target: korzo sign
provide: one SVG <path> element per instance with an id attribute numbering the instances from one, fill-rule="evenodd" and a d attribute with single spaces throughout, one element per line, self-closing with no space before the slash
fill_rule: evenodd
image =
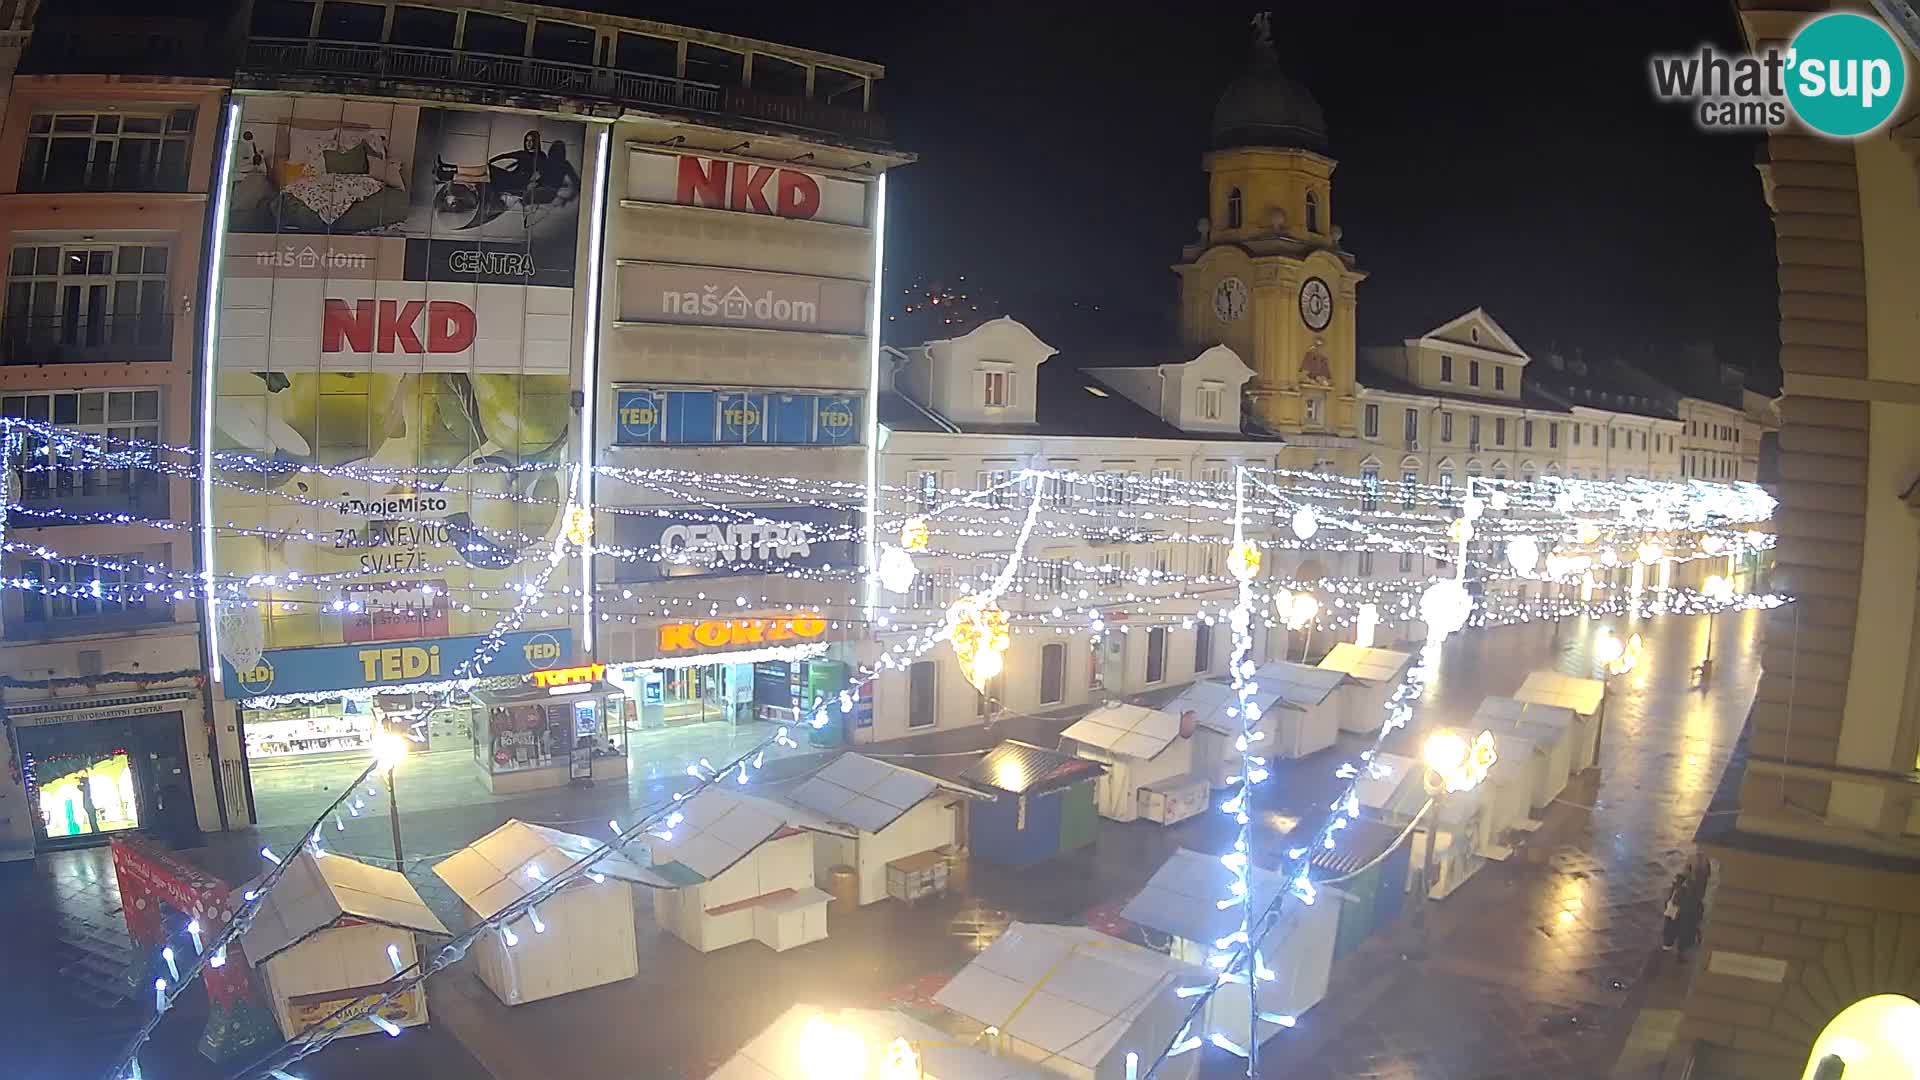
<path id="1" fill-rule="evenodd" d="M 620 320 L 628 322 L 661 323 L 805 331 L 853 335 L 865 332 L 869 285 L 860 281 L 730 269 L 625 261 L 620 266 Z"/>

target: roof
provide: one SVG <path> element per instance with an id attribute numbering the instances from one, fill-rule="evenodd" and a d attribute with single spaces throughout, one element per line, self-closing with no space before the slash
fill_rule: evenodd
<path id="1" fill-rule="evenodd" d="M 936 1003 L 1087 1070 L 1096 1070 L 1122 1041 L 1142 1014 L 1169 1001 L 1184 1005 L 1174 994 L 1179 987 L 1213 982 L 1210 974 L 1160 953 L 1083 927 L 1016 922 L 933 996 Z"/>
<path id="2" fill-rule="evenodd" d="M 1375 752 L 1370 763 L 1387 774 L 1376 778 L 1369 769 L 1363 768 L 1355 784 L 1355 795 L 1362 805 L 1377 809 L 1388 807 L 1409 777 L 1418 777 L 1421 768 L 1420 763 L 1413 758 L 1386 752 Z"/>
<path id="3" fill-rule="evenodd" d="M 1369 389 L 1412 396 L 1441 399 L 1445 401 L 1517 409 L 1562 413 L 1570 412 L 1570 408 L 1562 401 L 1532 387 L 1527 378 L 1521 377 L 1518 398 L 1510 398 L 1464 392 L 1448 387 L 1424 387 L 1371 365 L 1361 365 L 1356 382 Z"/>
<path id="4" fill-rule="evenodd" d="M 1309 862 L 1329 880 L 1356 874 L 1392 849 L 1407 831 L 1402 827 L 1364 818 L 1349 819 L 1348 825 L 1335 833 L 1336 845 L 1334 849 L 1317 848 Z"/>
<path id="5" fill-rule="evenodd" d="M 1590 716 L 1598 712 L 1607 688 L 1602 680 L 1572 676 L 1550 671 L 1537 671 L 1528 675 L 1521 688 L 1513 696 L 1515 700 L 1560 706 L 1585 716 Z"/>
<path id="6" fill-rule="evenodd" d="M 601 843 L 583 836 L 513 819 L 432 867 L 434 871 L 479 918 L 489 918 L 523 898 L 585 856 L 600 849 Z M 623 854 L 609 852 L 593 864 L 593 870 L 605 876 L 656 887 L 670 887 L 676 883 L 640 866 Z"/>
<path id="7" fill-rule="evenodd" d="M 1327 125 L 1321 107 L 1306 88 L 1281 72 L 1270 39 L 1256 38 L 1250 68 L 1228 84 L 1215 105 L 1210 131 L 1212 148 L 1255 146 L 1297 148 L 1324 154 L 1327 148 Z"/>
<path id="8" fill-rule="evenodd" d="M 787 800 L 832 822 L 845 824 L 869 833 L 879 833 L 940 788 L 938 782 L 924 774 L 855 753 L 844 753 L 784 796 Z"/>
<path id="9" fill-rule="evenodd" d="M 1576 718 L 1572 710 L 1556 706 L 1521 701 L 1511 698 L 1490 697 L 1484 700 L 1475 712 L 1472 723 L 1476 727 L 1518 735 L 1538 743 L 1557 741 L 1573 728 Z"/>
<path id="10" fill-rule="evenodd" d="M 349 920 L 435 934 L 449 933 L 403 874 L 338 855 L 317 856 L 304 849 L 290 864 L 273 889 L 267 892 L 240 944 L 253 964 L 259 965 L 315 933 Z"/>
<path id="11" fill-rule="evenodd" d="M 1043 794 L 1093 778 L 1105 772 L 1105 766 L 1074 756 L 1016 741 L 1009 740 L 994 747 L 960 777 L 963 781 L 978 788 L 1015 794 Z"/>
<path id="12" fill-rule="evenodd" d="M 671 830 L 672 838 L 652 842 L 653 871 L 670 879 L 676 885 L 712 880 L 789 826 L 789 816 L 784 806 L 712 785 L 680 804 L 681 822 Z"/>
<path id="13" fill-rule="evenodd" d="M 1064 730 L 1060 737 L 1108 751 L 1112 754 L 1145 760 L 1156 757 L 1181 736 L 1179 714 L 1132 704 L 1112 703 L 1093 710 Z"/>
<path id="14" fill-rule="evenodd" d="M 1050 1074 L 1011 1058 L 999 1058 L 959 1044 L 950 1035 L 896 1010 L 832 1009 L 809 1005 L 793 1005 L 712 1074 L 709 1080 L 819 1080 L 819 1063 L 802 1060 L 801 1049 L 809 1024 L 824 1021 L 838 1030 L 857 1034 L 872 1055 L 881 1055 L 896 1039 L 905 1039 L 917 1050 L 923 1075 L 930 1080 L 1057 1080 Z"/>
<path id="15" fill-rule="evenodd" d="M 1212 731 L 1235 736 L 1243 732 L 1244 726 L 1240 717 L 1229 714 L 1229 710 L 1238 710 L 1240 704 L 1238 695 L 1228 680 L 1212 679 L 1189 684 L 1162 705 L 1163 710 L 1178 716 L 1188 711 L 1194 712 L 1197 724 Z M 1263 712 L 1280 701 L 1279 691 L 1263 684 L 1252 697 L 1253 703 Z"/>
<path id="16" fill-rule="evenodd" d="M 1238 908 L 1223 910 L 1217 904 L 1227 894 L 1235 873 L 1223 864 L 1219 857 L 1183 848 L 1175 850 L 1120 913 L 1120 917 L 1147 929 L 1210 945 L 1239 927 L 1242 915 Z M 1281 892 L 1284 882 L 1279 874 L 1256 866 L 1253 871 L 1254 912 L 1264 912 Z"/>
<path id="17" fill-rule="evenodd" d="M 1412 657 L 1407 653 L 1379 648 L 1357 646 L 1351 643 L 1342 642 L 1335 645 L 1319 663 L 1320 667 L 1344 672 L 1360 682 L 1375 683 L 1397 680 L 1411 663 Z"/>
<path id="18" fill-rule="evenodd" d="M 1281 701 L 1298 708 L 1311 708 L 1324 703 L 1339 687 L 1348 682 L 1351 677 L 1346 671 L 1333 667 L 1318 667 L 1284 660 L 1268 661 L 1257 669 L 1255 678 L 1262 692 L 1271 689 L 1277 692 Z"/>

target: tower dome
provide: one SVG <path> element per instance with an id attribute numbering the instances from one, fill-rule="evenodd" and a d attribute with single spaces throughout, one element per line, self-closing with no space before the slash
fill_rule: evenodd
<path id="1" fill-rule="evenodd" d="M 1305 88 L 1281 72 L 1270 35 L 1270 16 L 1263 14 L 1254 17 L 1253 59 L 1249 69 L 1228 85 L 1216 104 L 1211 125 L 1211 146 L 1216 149 L 1252 146 L 1296 148 L 1325 153 L 1327 146 L 1326 122 L 1320 105 Z"/>

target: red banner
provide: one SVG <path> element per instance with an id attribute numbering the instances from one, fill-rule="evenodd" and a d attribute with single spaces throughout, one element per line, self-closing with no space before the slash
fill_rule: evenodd
<path id="1" fill-rule="evenodd" d="M 157 952 L 166 943 L 165 908 L 199 921 L 203 942 L 210 943 L 230 925 L 239 902 L 231 886 L 143 837 L 115 837 L 110 844 L 127 927 L 136 945 Z M 250 995 L 250 968 L 237 943 L 228 949 L 226 963 L 220 967 L 205 966 L 201 973 L 211 1000 L 228 1008 Z"/>

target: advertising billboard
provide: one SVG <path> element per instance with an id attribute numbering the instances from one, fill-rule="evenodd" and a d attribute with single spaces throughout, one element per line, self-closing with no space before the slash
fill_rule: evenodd
<path id="1" fill-rule="evenodd" d="M 795 168 L 689 154 L 677 154 L 632 147 L 630 151 L 626 196 L 630 201 L 700 207 L 859 227 L 867 224 L 869 182 L 821 174 Z"/>
<path id="2" fill-rule="evenodd" d="M 214 488 L 214 518 L 230 528 L 215 539 L 219 573 L 299 574 L 340 584 L 277 592 L 262 606 L 269 649 L 484 631 L 499 617 L 477 598 L 523 578 L 522 556 L 547 549 L 563 515 L 570 444 L 572 369 L 578 354 L 575 281 L 581 274 L 586 128 L 580 123 L 527 115 L 314 96 L 246 95 L 231 170 L 212 419 L 216 451 L 248 455 L 262 465 L 225 457 Z"/>
<path id="3" fill-rule="evenodd" d="M 857 559 L 851 515 L 834 507 L 734 507 L 741 520 L 726 522 L 709 521 L 710 514 L 687 514 L 683 520 L 670 509 L 661 515 L 614 514 L 613 545 L 636 552 L 636 557 L 618 561 L 615 580 L 631 582 L 695 576 L 726 576 L 851 566 Z"/>
<path id="4" fill-rule="evenodd" d="M 865 334 L 869 283 L 859 280 L 622 259 L 619 268 L 620 321 L 816 332 L 847 335 Z"/>

